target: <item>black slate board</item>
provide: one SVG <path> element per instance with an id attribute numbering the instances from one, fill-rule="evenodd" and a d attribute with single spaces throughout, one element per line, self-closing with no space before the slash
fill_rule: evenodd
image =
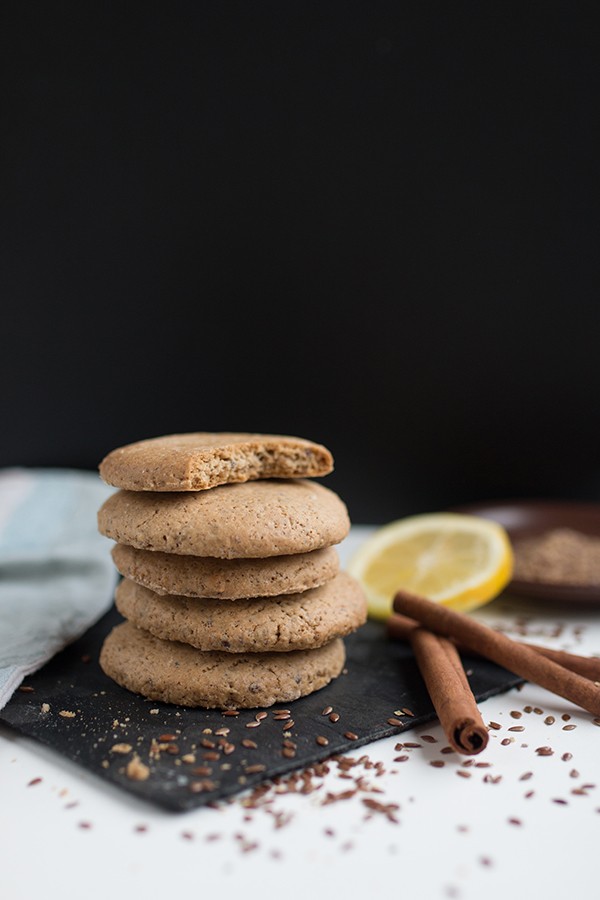
<path id="1" fill-rule="evenodd" d="M 285 722 L 274 721 L 272 709 L 258 727 L 248 729 L 245 724 L 255 720 L 256 710 L 243 710 L 238 717 L 224 717 L 220 712 L 186 708 L 146 700 L 118 686 L 104 675 L 97 662 L 103 638 L 121 618 L 114 608 L 77 640 L 26 681 L 33 691 L 18 691 L 0 714 L 1 721 L 48 746 L 106 780 L 143 799 L 171 810 L 187 810 L 226 797 L 262 781 L 406 730 L 435 718 L 434 710 L 409 648 L 404 643 L 388 641 L 381 624 L 370 622 L 346 640 L 347 654 L 346 671 L 335 682 L 314 694 L 287 704 L 293 718 L 290 739 L 298 746 L 293 760 L 282 756 Z M 464 660 L 474 694 L 479 702 L 519 684 L 523 680 L 490 662 L 476 658 Z M 132 754 L 124 756 L 110 750 L 117 742 L 130 744 L 143 762 L 148 764 L 151 741 L 165 734 L 174 735 L 177 752 L 163 751 L 150 763 L 151 775 L 146 781 L 133 781 L 125 773 L 125 766 Z M 224 727 L 231 729 L 225 740 L 236 747 L 234 751 L 219 754 L 218 761 L 204 760 L 203 754 L 212 751 L 197 745 L 201 739 L 219 741 L 213 732 Z M 389 725 L 387 720 L 404 707 L 415 714 L 401 716 L 403 727 Z M 336 724 L 321 714 L 325 706 L 331 706 L 341 716 Z M 192 751 L 197 744 L 195 765 L 179 761 L 181 756 Z M 211 776 L 192 774 L 195 766 L 209 766 Z M 240 744 L 243 739 L 255 740 L 258 749 L 246 749 Z M 265 765 L 263 772 L 246 773 L 247 766 Z M 315 742 L 319 734 L 330 741 L 325 748 Z M 60 716 L 60 710 L 75 712 L 75 717 Z M 42 703 L 50 704 L 50 712 L 41 712 Z M 345 737 L 346 731 L 357 735 L 356 741 Z"/>

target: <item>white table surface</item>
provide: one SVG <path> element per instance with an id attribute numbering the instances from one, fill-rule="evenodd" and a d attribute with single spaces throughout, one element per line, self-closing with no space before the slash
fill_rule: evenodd
<path id="1" fill-rule="evenodd" d="M 146 900 L 205 895 L 252 898 L 274 893 L 286 898 L 384 895 L 411 898 L 563 898 L 585 890 L 585 897 L 597 894 L 597 849 L 600 845 L 600 731 L 589 714 L 529 683 L 480 705 L 484 720 L 502 726 L 490 732 L 489 747 L 466 766 L 467 757 L 439 753 L 447 743 L 437 722 L 361 748 L 351 755 L 383 763 L 383 775 L 356 765 L 346 780 L 334 764 L 319 790 L 309 794 L 269 794 L 270 803 L 251 811 L 243 806 L 244 793 L 217 809 L 202 809 L 189 813 L 167 813 L 126 795 L 48 749 L 1 726 L 0 731 L 0 897 L 4 900 L 134 897 Z M 549 609 L 505 596 L 477 613 L 477 617 L 516 636 L 525 629 L 531 640 L 582 654 L 600 654 L 600 610 Z M 346 791 L 360 774 L 383 793 L 362 791 L 351 798 L 323 805 L 326 794 Z M 340 550 L 344 561 L 369 530 L 356 526 Z M 363 799 L 398 805 L 393 821 L 380 811 L 370 812 Z M 396 752 L 397 741 L 419 743 L 420 747 Z M 550 746 L 553 755 L 540 756 L 535 749 Z M 398 755 L 407 755 L 409 760 L 393 762 Z M 514 726 L 524 726 L 523 732 L 509 732 Z M 544 712 L 523 712 L 528 706 Z"/>

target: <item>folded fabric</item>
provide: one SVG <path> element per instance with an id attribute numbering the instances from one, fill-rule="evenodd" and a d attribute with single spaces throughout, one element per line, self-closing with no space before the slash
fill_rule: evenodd
<path id="1" fill-rule="evenodd" d="M 111 606 L 117 576 L 110 555 L 111 542 L 97 532 L 96 511 L 113 489 L 105 486 L 96 473 L 64 469 L 14 469 L 0 470 L 0 709 L 6 704 L 25 676 L 38 669 L 57 652 L 78 637 Z"/>

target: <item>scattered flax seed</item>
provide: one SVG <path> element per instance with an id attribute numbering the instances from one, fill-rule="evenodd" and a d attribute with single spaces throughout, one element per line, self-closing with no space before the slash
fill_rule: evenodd
<path id="1" fill-rule="evenodd" d="M 363 798 L 362 803 L 370 810 L 374 812 L 379 812 L 383 814 L 393 823 L 398 824 L 398 820 L 395 815 L 395 814 L 399 808 L 398 804 L 391 803 L 387 804 L 382 803 L 371 798 Z"/>
<path id="2" fill-rule="evenodd" d="M 66 718 L 74 718 L 76 714 L 75 712 L 67 710 L 60 710 L 59 713 L 60 716 Z"/>
<path id="3" fill-rule="evenodd" d="M 45 702 L 41 704 L 41 712 L 45 714 L 49 712 L 50 710 L 50 705 Z"/>
<path id="4" fill-rule="evenodd" d="M 431 743 L 438 743 L 437 739 L 434 736 L 427 734 L 423 735 L 421 735 L 421 739 L 426 742 Z"/>
<path id="5" fill-rule="evenodd" d="M 204 738 L 199 741 L 199 742 L 201 746 L 207 749 L 215 749 L 216 745 L 217 744 L 213 741 L 209 739 Z"/>
<path id="6" fill-rule="evenodd" d="M 176 735 L 168 733 L 166 733 L 159 736 L 159 741 L 164 742 L 170 742 L 176 740 Z"/>
<path id="7" fill-rule="evenodd" d="M 477 762 L 476 764 L 475 762 L 475 767 L 480 768 L 487 768 L 491 766 L 492 764 L 488 762 Z"/>
<path id="8" fill-rule="evenodd" d="M 245 726 L 247 728 L 255 728 L 260 727 L 261 722 L 253 720 L 255 721 L 253 721 L 247 722 Z"/>
<path id="9" fill-rule="evenodd" d="M 19 687 L 19 691 L 21 692 L 28 693 L 32 693 L 34 692 L 34 688 L 28 685 L 20 685 Z"/>
<path id="10" fill-rule="evenodd" d="M 501 745 L 506 746 L 511 744 L 514 740 L 515 739 L 509 738 L 505 738 L 501 740 Z"/>
<path id="11" fill-rule="evenodd" d="M 522 732 L 526 729 L 525 728 L 524 726 L 512 726 L 508 728 L 509 733 L 510 732 Z"/>
<path id="12" fill-rule="evenodd" d="M 565 713 L 563 715 L 562 713 L 561 719 L 566 722 L 570 721 L 571 717 L 569 714 Z"/>
<path id="13" fill-rule="evenodd" d="M 326 716 L 330 715 L 333 711 L 333 707 L 329 706 L 327 706 L 322 710 L 321 714 L 322 716 Z"/>
<path id="14" fill-rule="evenodd" d="M 520 819 L 516 818 L 508 818 L 508 823 L 515 826 L 520 826 L 522 825 L 522 821 Z"/>
<path id="15" fill-rule="evenodd" d="M 402 714 L 410 717 L 414 717 L 414 712 L 408 708 L 402 708 L 401 711 Z"/>
<path id="16" fill-rule="evenodd" d="M 295 726 L 295 722 L 291 719 L 290 719 L 285 723 L 284 727 L 284 731 L 288 731 L 294 728 Z"/>
<path id="17" fill-rule="evenodd" d="M 539 715 L 543 715 L 544 711 L 544 710 L 538 707 L 534 707 L 533 709 L 533 713 Z"/>
<path id="18" fill-rule="evenodd" d="M 524 798 L 527 799 L 531 799 L 534 795 L 535 793 L 532 789 L 524 794 Z"/>
<path id="19" fill-rule="evenodd" d="M 525 713 L 529 713 L 528 714 L 533 712 L 533 707 L 529 706 L 525 706 L 523 709 Z"/>
<path id="20" fill-rule="evenodd" d="M 393 761 L 396 762 L 403 762 L 408 760 L 410 756 L 406 755 L 401 755 L 399 756 L 394 758 Z"/>
<path id="21" fill-rule="evenodd" d="M 561 756 L 561 760 L 564 761 L 569 761 L 572 759 L 572 755 L 570 752 L 566 752 Z"/>
<path id="22" fill-rule="evenodd" d="M 562 730 L 565 731 L 570 731 L 576 729 L 577 726 L 574 724 L 570 724 L 563 726 Z"/>
<path id="23" fill-rule="evenodd" d="M 571 778 L 577 778 L 579 777 L 579 773 L 576 769 L 572 769 L 569 774 Z"/>
<path id="24" fill-rule="evenodd" d="M 187 831 L 183 831 L 181 834 L 182 839 L 187 840 L 189 841 L 194 839 L 194 836 L 192 832 Z"/>
<path id="25" fill-rule="evenodd" d="M 535 751 L 538 756 L 551 756 L 554 752 L 551 747 L 547 746 L 541 746 L 543 747 L 538 747 Z"/>
<path id="26" fill-rule="evenodd" d="M 496 784 L 500 783 L 502 779 L 502 775 L 493 776 L 489 774 L 486 774 L 483 779 L 484 783 Z"/>
<path id="27" fill-rule="evenodd" d="M 337 713 L 333 712 L 329 715 L 329 719 L 332 723 L 336 723 L 339 721 L 340 717 L 341 716 Z"/>
<path id="28" fill-rule="evenodd" d="M 287 747 L 283 747 L 281 754 L 283 757 L 291 759 L 296 757 L 296 752 L 294 749 Z"/>
<path id="29" fill-rule="evenodd" d="M 256 713 L 255 717 L 256 721 L 261 721 L 267 718 L 269 714 L 265 711 L 261 711 L 257 713 Z"/>
<path id="30" fill-rule="evenodd" d="M 212 775 L 212 768 L 208 766 L 199 766 L 191 770 L 192 774 L 196 776 L 205 777 Z"/>
<path id="31" fill-rule="evenodd" d="M 148 831 L 148 826 L 143 824 L 139 824 L 141 825 L 136 825 L 134 828 L 134 832 L 137 833 L 144 833 Z"/>
<path id="32" fill-rule="evenodd" d="M 126 774 L 129 779 L 135 781 L 144 781 L 148 779 L 150 774 L 150 770 L 148 766 L 142 763 L 138 755 L 134 754 L 133 758 L 128 763 L 126 769 Z"/>
<path id="33" fill-rule="evenodd" d="M 455 753 L 455 751 L 452 747 L 448 746 L 446 746 L 440 749 L 440 754 L 451 754 Z"/>
<path id="34" fill-rule="evenodd" d="M 91 823 L 86 821 L 83 821 L 78 823 L 78 827 L 83 830 L 90 830 L 92 827 Z"/>
<path id="35" fill-rule="evenodd" d="M 463 778 L 470 778 L 472 774 L 471 772 L 466 771 L 463 769 L 458 769 L 456 772 L 457 775 Z"/>
<path id="36" fill-rule="evenodd" d="M 499 730 L 503 727 L 498 723 L 491 720 L 488 724 L 488 728 L 495 730 Z"/>
<path id="37" fill-rule="evenodd" d="M 552 798 L 552 802 L 559 805 L 568 805 L 568 801 L 565 800 L 561 798 Z"/>
<path id="38" fill-rule="evenodd" d="M 112 752 L 119 754 L 127 754 L 131 752 L 132 748 L 131 744 L 125 743 L 117 743 L 110 748 Z"/>
<path id="39" fill-rule="evenodd" d="M 329 744 L 329 740 L 324 736 L 319 734 L 316 738 L 316 743 L 321 746 L 326 746 Z"/>
<path id="40" fill-rule="evenodd" d="M 556 720 L 554 716 L 548 715 L 544 720 L 544 724 L 549 725 L 550 725 L 554 724 Z"/>
<path id="41" fill-rule="evenodd" d="M 412 749 L 421 748 L 422 746 L 421 744 L 414 742 L 404 742 L 403 746 L 408 749 Z"/>
<path id="42" fill-rule="evenodd" d="M 245 767 L 244 772 L 247 774 L 254 774 L 266 771 L 266 766 L 262 764 L 254 764 L 249 766 Z"/>
<path id="43" fill-rule="evenodd" d="M 248 749 L 257 749 L 258 745 L 253 741 L 249 739 L 242 739 L 241 744 L 244 747 Z"/>
<path id="44" fill-rule="evenodd" d="M 349 740 L 352 741 L 358 740 L 358 734 L 357 736 L 354 732 L 348 731 L 344 733 L 344 737 Z"/>
<path id="45" fill-rule="evenodd" d="M 397 727 L 402 727 L 403 723 L 399 719 L 392 717 L 391 717 L 387 719 L 387 723 L 392 726 Z"/>
<path id="46" fill-rule="evenodd" d="M 34 786 L 42 782 L 42 778 L 40 777 L 36 777 L 29 781 L 27 786 Z"/>
<path id="47" fill-rule="evenodd" d="M 533 775 L 534 774 L 530 771 L 529 771 L 522 774 L 519 779 L 521 781 L 529 780 Z"/>
<path id="48" fill-rule="evenodd" d="M 441 768 L 445 766 L 445 762 L 442 760 L 431 760 L 429 764 L 433 767 L 437 768 Z"/>
<path id="49" fill-rule="evenodd" d="M 214 751 L 209 751 L 202 754 L 203 759 L 206 761 L 218 761 L 220 758 L 220 754 Z"/>
<path id="50" fill-rule="evenodd" d="M 520 719 L 522 716 L 522 712 L 517 710 L 514 710 L 510 711 L 510 716 L 515 719 Z"/>
<path id="51" fill-rule="evenodd" d="M 240 715 L 239 710 L 235 709 L 234 709 L 223 710 L 222 715 L 225 717 L 236 717 Z"/>

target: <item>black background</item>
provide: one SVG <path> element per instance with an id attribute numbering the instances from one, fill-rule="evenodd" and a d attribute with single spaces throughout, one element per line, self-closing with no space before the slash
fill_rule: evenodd
<path id="1" fill-rule="evenodd" d="M 345 497 L 354 521 L 376 522 L 474 500 L 543 496 L 600 500 L 598 233 L 598 16 L 596 3 L 206 3 L 2 3 L 1 330 L 0 464 L 94 467 L 107 451 L 129 441 L 179 430 L 248 430 L 298 434 L 327 443 L 336 456 L 336 470 L 326 483 Z"/>

